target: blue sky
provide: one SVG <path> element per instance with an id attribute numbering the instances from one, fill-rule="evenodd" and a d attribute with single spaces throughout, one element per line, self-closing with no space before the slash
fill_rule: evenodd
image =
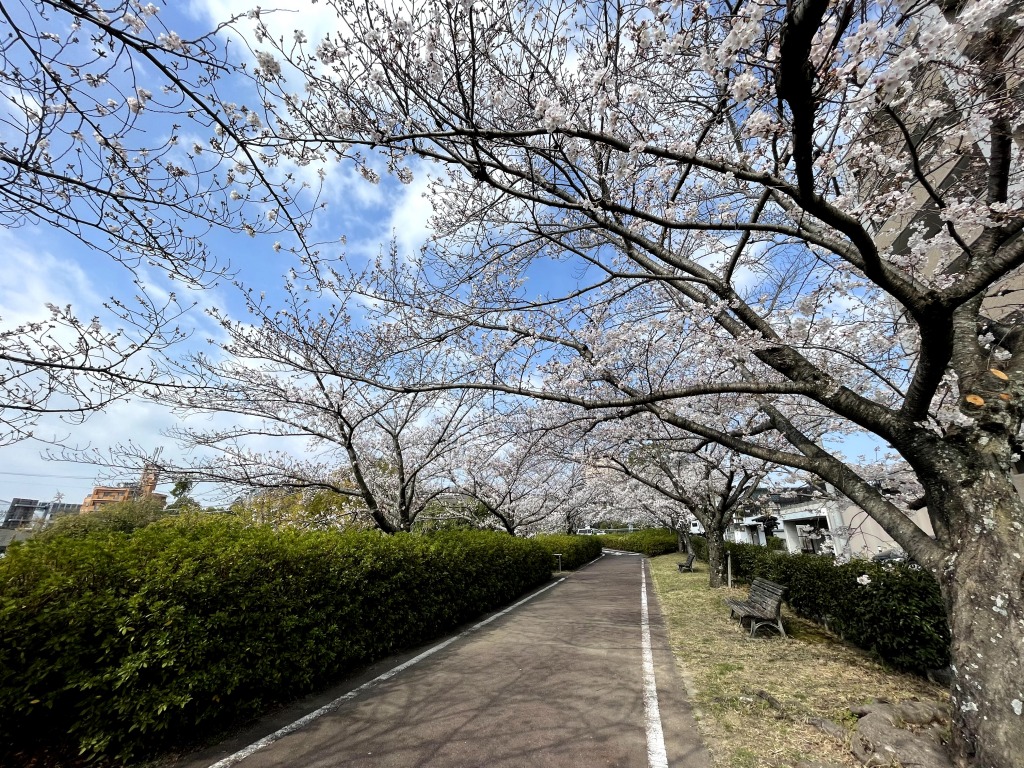
<path id="1" fill-rule="evenodd" d="M 0 286 L 0 328 L 10 328 L 22 322 L 47 317 L 46 303 L 71 304 L 80 318 L 108 317 L 102 305 L 109 296 L 129 297 L 133 289 L 129 272 L 101 252 L 93 251 L 65 233 L 46 225 L 0 230 Z M 379 185 L 370 185 L 349 166 L 328 168 L 325 202 L 329 203 L 316 237 L 339 243 L 336 250 L 356 262 L 374 254 L 394 234 L 403 253 L 417 249 L 426 236 L 430 205 L 424 198 L 426 175 L 420 167 L 413 184 L 403 185 L 385 175 Z M 66 502 L 81 502 L 96 479 L 130 481 L 134 476 L 111 477 L 102 467 L 45 460 L 46 445 L 33 440 L 0 447 L 0 513 L 13 497 L 53 500 L 59 493 Z M 163 444 L 165 457 L 175 457 L 177 449 L 159 434 L 178 421 L 178 417 L 153 402 L 118 402 L 80 425 L 69 425 L 54 416 L 44 416 L 35 432 L 39 437 L 73 446 L 102 449 L 130 439 L 150 451 Z M 274 237 L 251 238 L 220 231 L 207 238 L 207 243 L 219 259 L 228 259 L 243 282 L 271 296 L 292 263 L 289 256 L 273 252 Z M 250 2 L 211 0 L 187 4 L 170 4 L 159 12 L 163 23 L 183 36 L 212 27 L 211 22 L 250 9 Z M 205 339 L 218 336 L 218 329 L 202 310 L 213 305 L 241 318 L 245 307 L 233 286 L 223 284 L 191 295 L 199 304 L 187 315 L 185 323 L 194 334 L 191 343 L 180 348 L 183 353 L 191 345 L 205 346 Z M 319 30 L 328 29 L 334 12 L 323 4 L 285 3 L 286 12 L 270 15 L 265 20 L 278 33 L 290 36 L 301 20 L 314 40 Z M 139 277 L 153 291 L 182 290 L 156 271 L 143 270 Z"/>

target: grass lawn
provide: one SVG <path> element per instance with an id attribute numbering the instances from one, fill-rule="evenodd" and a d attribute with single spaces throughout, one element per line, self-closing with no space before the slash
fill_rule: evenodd
<path id="1" fill-rule="evenodd" d="M 798 618 L 783 608 L 783 618 L 790 640 L 763 628 L 753 640 L 728 613 L 723 597 L 745 598 L 748 588 L 710 590 L 706 564 L 699 563 L 695 574 L 677 572 L 678 555 L 672 554 L 651 559 L 655 588 L 666 620 L 678 668 L 687 684 L 701 732 L 713 758 L 715 768 L 764 768 L 793 765 L 801 760 L 861 768 L 845 746 L 808 722 L 815 718 L 827 718 L 848 728 L 854 723 L 847 707 L 880 698 L 895 702 L 910 699 L 948 699 L 946 690 L 917 676 L 895 672 L 874 661 L 868 654 L 837 639 L 812 622 Z M 769 704 L 766 695 L 780 702 L 786 714 Z"/>

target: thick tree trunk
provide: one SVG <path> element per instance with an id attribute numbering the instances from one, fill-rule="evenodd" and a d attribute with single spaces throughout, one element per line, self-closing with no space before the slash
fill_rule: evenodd
<path id="1" fill-rule="evenodd" d="M 689 532 L 687 528 L 681 527 L 676 530 L 677 538 L 677 550 L 688 554 L 692 552 L 692 545 L 691 545 Z"/>
<path id="2" fill-rule="evenodd" d="M 709 585 L 713 588 L 721 587 L 726 585 L 726 555 L 723 535 L 709 528 L 706 534 L 708 549 L 709 575 Z"/>
<path id="3" fill-rule="evenodd" d="M 1005 475 L 983 470 L 958 501 L 965 506 L 959 511 L 957 554 L 948 558 L 946 571 L 941 576 L 943 594 L 946 600 L 952 638 L 953 753 L 961 765 L 982 768 L 1019 768 L 1024 765 L 1024 505 Z"/>
<path id="4" fill-rule="evenodd" d="M 369 514 L 372 520 L 379 530 L 386 534 L 390 535 L 399 532 L 401 529 L 392 524 L 390 520 L 377 508 L 369 508 Z"/>

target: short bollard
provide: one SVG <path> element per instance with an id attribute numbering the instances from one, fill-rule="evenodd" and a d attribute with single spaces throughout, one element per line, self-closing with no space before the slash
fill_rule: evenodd
<path id="1" fill-rule="evenodd" d="M 562 569 L 561 566 L 561 557 L 562 557 L 561 553 L 553 553 L 555 558 L 557 558 L 558 568 L 558 572 L 560 573 Z"/>

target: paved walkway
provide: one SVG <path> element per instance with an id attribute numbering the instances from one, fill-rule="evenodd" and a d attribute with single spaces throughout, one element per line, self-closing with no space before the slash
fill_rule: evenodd
<path id="1" fill-rule="evenodd" d="M 292 722 L 306 714 L 295 707 L 262 724 L 262 730 L 242 735 L 187 762 L 188 768 L 240 766 L 244 768 L 409 768 L 413 766 L 523 768 L 613 766 L 628 768 L 707 768 L 711 763 L 698 737 L 670 651 L 644 559 L 634 555 L 608 555 L 478 628 L 451 639 L 438 650 L 435 645 L 377 667 L 317 701 L 305 702 L 307 712 L 324 705 L 325 712 L 298 726 Z M 644 626 L 641 583 L 645 582 L 649 624 Z M 387 672 L 403 662 L 407 666 L 390 677 Z M 644 653 L 644 635 L 650 638 L 650 652 Z M 372 681 L 383 672 L 388 679 Z"/>

